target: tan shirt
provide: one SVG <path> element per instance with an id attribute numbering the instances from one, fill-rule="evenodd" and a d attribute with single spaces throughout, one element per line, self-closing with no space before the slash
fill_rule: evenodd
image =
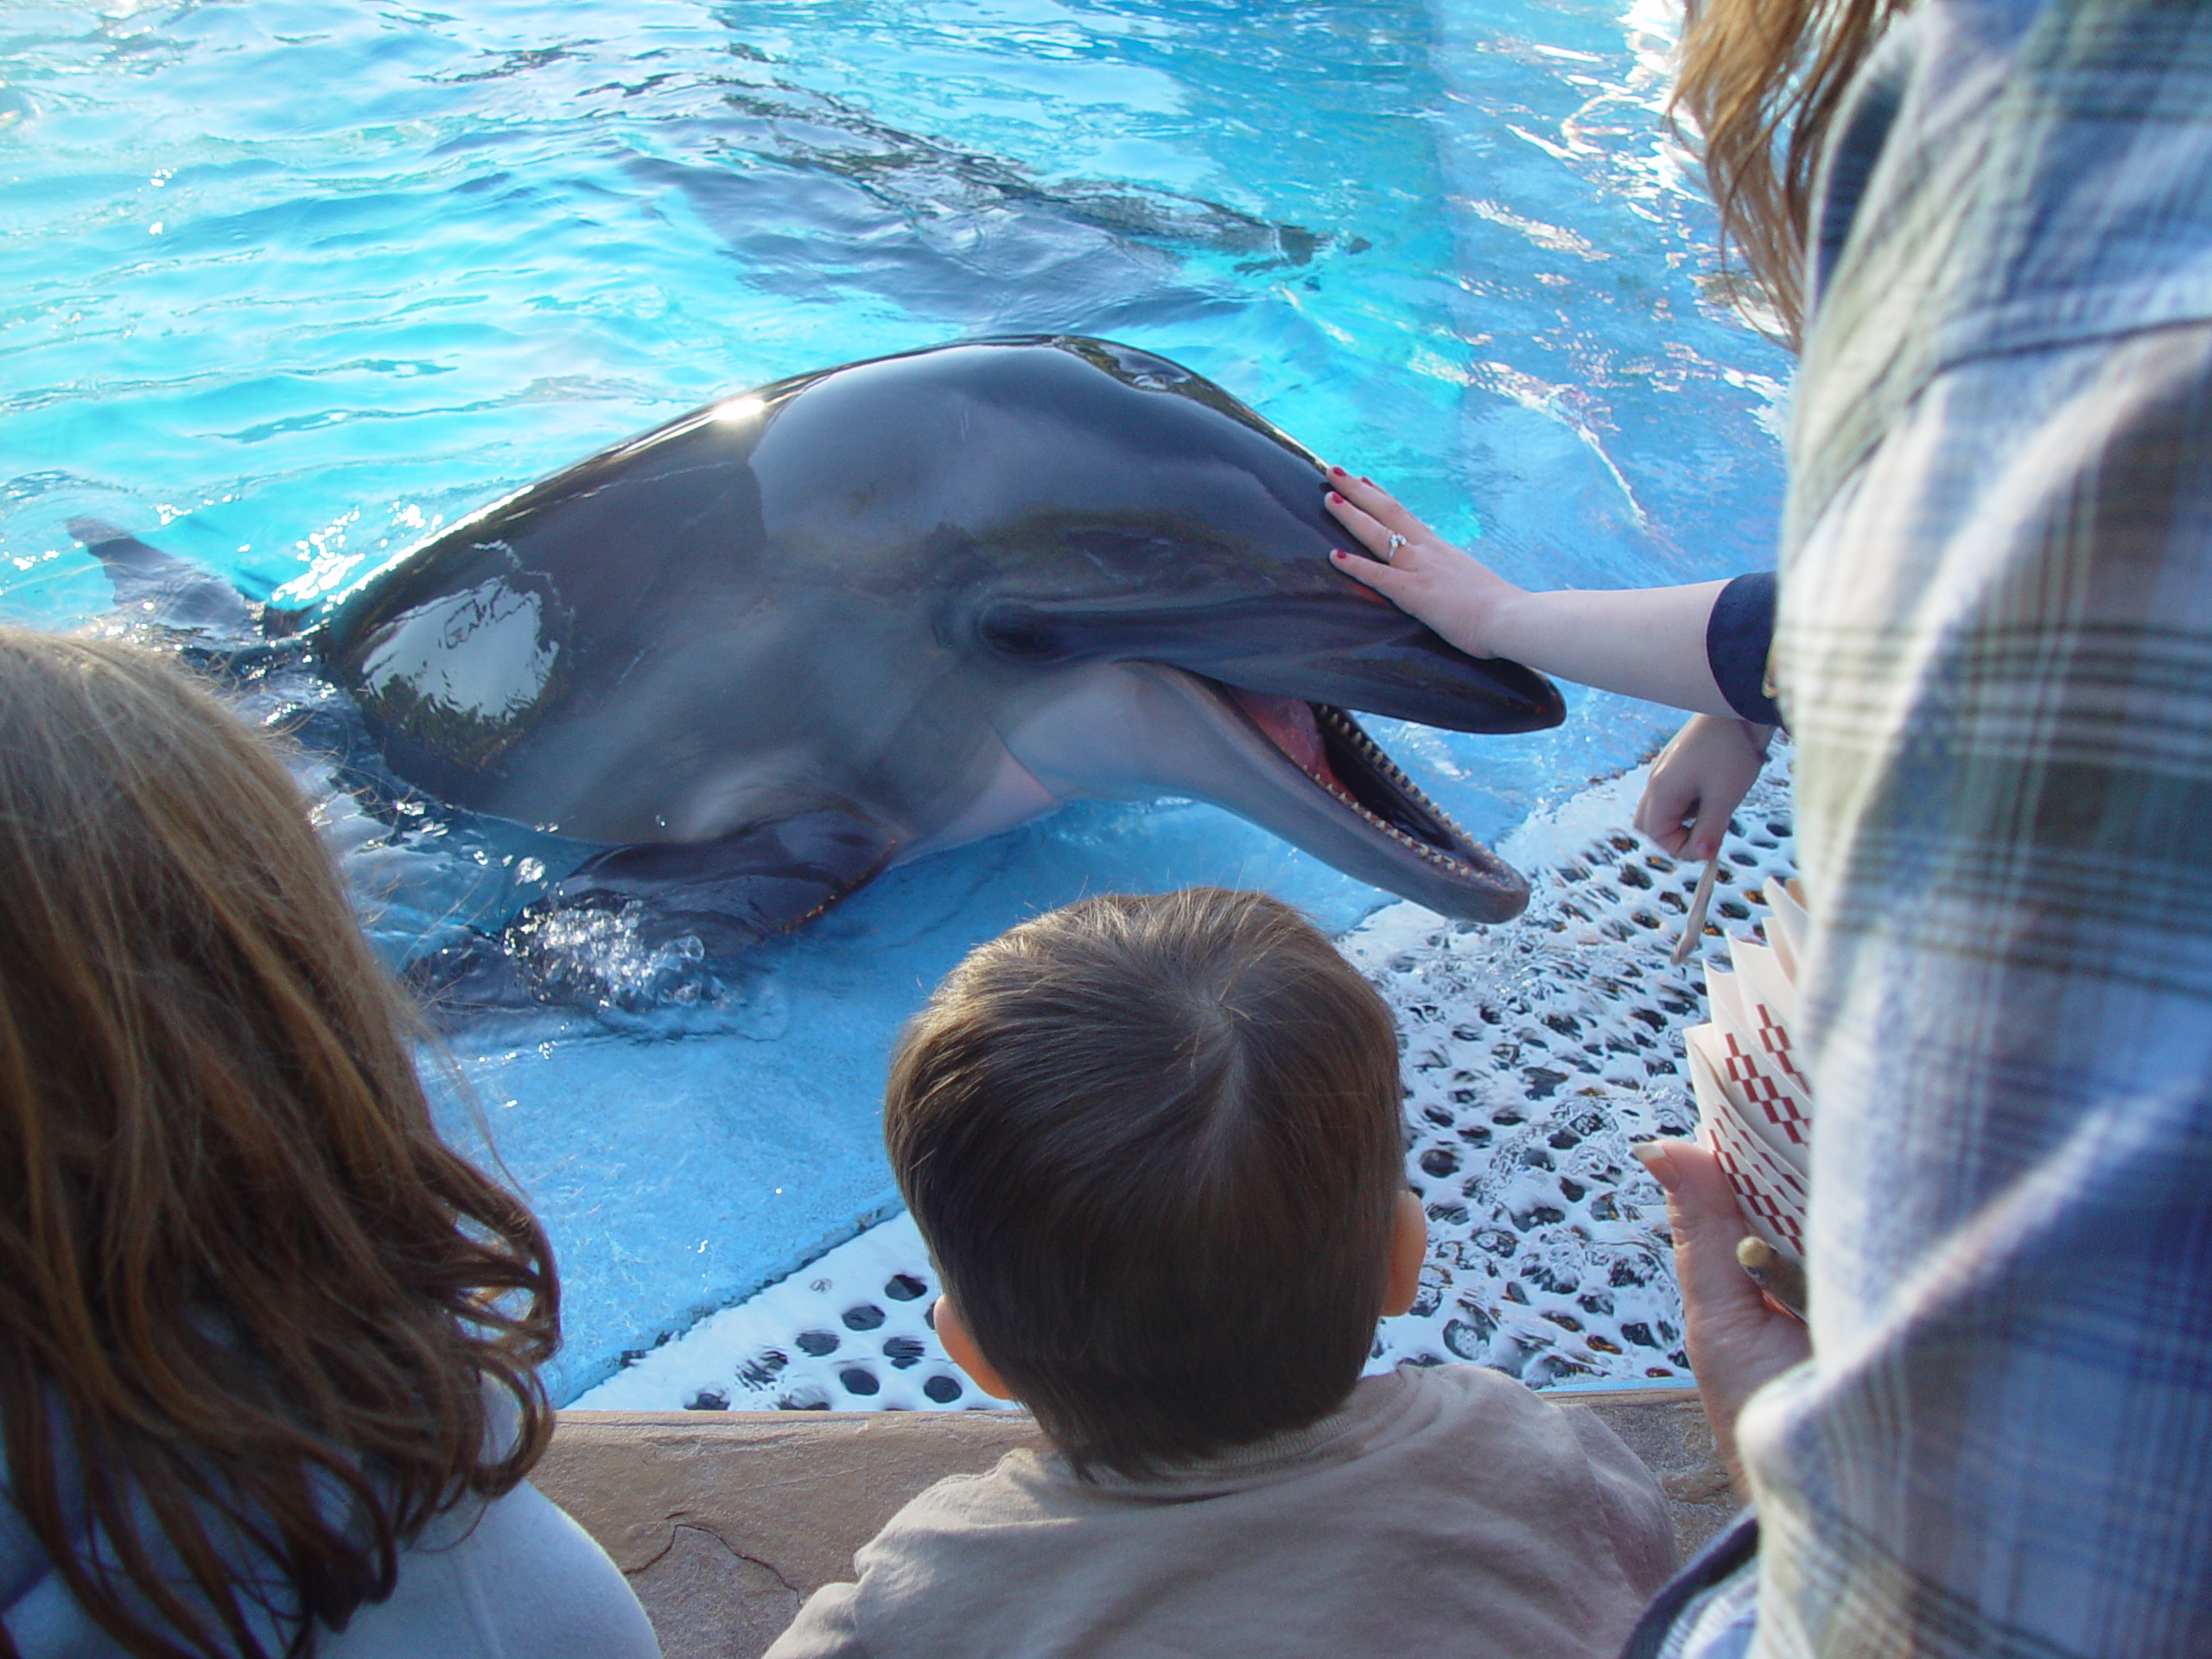
<path id="1" fill-rule="evenodd" d="M 1518 1382 L 1483 1367 L 1403 1368 L 1358 1384 L 1341 1411 L 1318 1424 L 1154 1479 L 1077 1479 L 1059 1456 L 1016 1450 L 986 1475 L 948 1478 L 920 1495 L 855 1556 L 860 1581 L 823 1587 L 769 1650 L 768 1659 L 1046 1659 L 1049 1656 L 1230 1655 L 1611 1659 L 1644 1602 L 1672 1569 L 1675 1549 L 1666 1503 L 1649 1472 L 1611 1431 L 1588 1413 L 1552 1406 Z"/>

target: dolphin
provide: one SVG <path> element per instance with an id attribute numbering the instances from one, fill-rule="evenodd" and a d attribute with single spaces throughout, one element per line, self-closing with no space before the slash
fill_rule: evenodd
<path id="1" fill-rule="evenodd" d="M 588 845 L 547 905 L 642 907 L 648 942 L 691 933 L 718 955 L 805 921 L 889 867 L 1021 824 L 1073 799 L 1201 798 L 1241 815 L 1358 878 L 1458 918 L 1497 922 L 1523 908 L 1525 882 L 1425 796 L 1351 717 L 1354 709 L 1465 731 L 1528 732 L 1563 718 L 1557 689 L 1522 665 L 1471 658 L 1329 564 L 1323 468 L 1313 455 L 1215 385 L 1160 356 L 1089 337 L 1023 336 L 924 349 L 807 373 L 721 400 L 575 464 L 445 530 L 366 579 L 305 636 L 318 671 L 349 693 L 392 772 L 449 804 Z M 120 544 L 96 548 L 119 578 L 150 579 Z"/>

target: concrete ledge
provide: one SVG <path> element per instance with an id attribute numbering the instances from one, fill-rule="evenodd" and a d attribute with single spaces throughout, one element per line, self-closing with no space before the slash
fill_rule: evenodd
<path id="1" fill-rule="evenodd" d="M 793 1617 L 801 1601 L 818 1586 L 852 1576 L 852 1554 L 910 1498 L 944 1475 L 988 1470 L 1010 1448 L 1037 1440 L 1033 1422 L 1021 1412 L 899 1413 L 642 1413 L 565 1411 L 534 1482 L 593 1534 L 629 1578 L 658 1628 L 667 1659 L 754 1659 Z M 1725 1473 L 1718 1468 L 1694 1389 L 1551 1390 L 1546 1397 L 1594 1409 L 1656 1472 L 1672 1500 L 1678 1541 L 1687 1554 L 1733 1512 Z"/>

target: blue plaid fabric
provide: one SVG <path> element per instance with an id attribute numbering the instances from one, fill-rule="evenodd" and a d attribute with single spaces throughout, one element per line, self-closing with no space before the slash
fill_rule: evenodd
<path id="1" fill-rule="evenodd" d="M 1693 1654 L 1947 1656 L 2212 1656 L 2212 5 L 2188 0 L 1927 0 L 1892 29 L 1838 118 L 1815 214 L 1813 316 L 1796 396 L 1776 669 L 1796 751 L 1800 853 L 1815 918 L 1802 1033 L 1818 1103 L 1809 1257 L 1814 1359 L 1756 1396 L 1739 1426 L 1763 1535 L 1757 1562 L 1671 1636 Z"/>

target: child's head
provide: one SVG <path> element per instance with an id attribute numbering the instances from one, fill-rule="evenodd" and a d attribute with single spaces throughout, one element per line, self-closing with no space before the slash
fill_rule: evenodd
<path id="1" fill-rule="evenodd" d="M 976 950 L 949 976 L 904 1034 L 892 1065 L 885 1133 L 895 1174 L 972 1343 L 1072 1460 L 1138 1472 L 1310 1423 L 1342 1404 L 1370 1350 L 1377 1314 L 1409 1296 L 1421 1249 L 1421 1214 L 1404 1192 L 1396 1043 L 1389 1014 L 1376 993 L 1313 927 L 1286 906 L 1260 893 L 1197 888 L 1160 895 L 1098 897 L 1040 917 Z"/>
<path id="2" fill-rule="evenodd" d="M 237 1650 L 237 1607 L 266 1605 L 281 1571 L 305 1612 L 334 1621 L 391 1587 L 398 1545 L 461 1491 L 503 1491 L 524 1475 L 552 1428 L 534 1370 L 557 1340 L 556 1285 L 544 1234 L 520 1202 L 440 1142 L 410 1053 L 410 1014 L 365 943 L 300 792 L 270 746 L 168 660 L 123 644 L 0 628 L 0 1451 L 24 1517 L 82 1601 L 137 1652 Z M 207 1603 L 180 1602 L 148 1540 L 162 1534 L 197 1573 Z M 89 1554 L 57 1466 L 99 1471 L 84 1501 L 105 1546 Z M 486 1382 L 512 1395 L 522 1414 L 511 1451 L 489 1432 Z M 155 1606 L 184 1607 L 178 1637 Z"/>

